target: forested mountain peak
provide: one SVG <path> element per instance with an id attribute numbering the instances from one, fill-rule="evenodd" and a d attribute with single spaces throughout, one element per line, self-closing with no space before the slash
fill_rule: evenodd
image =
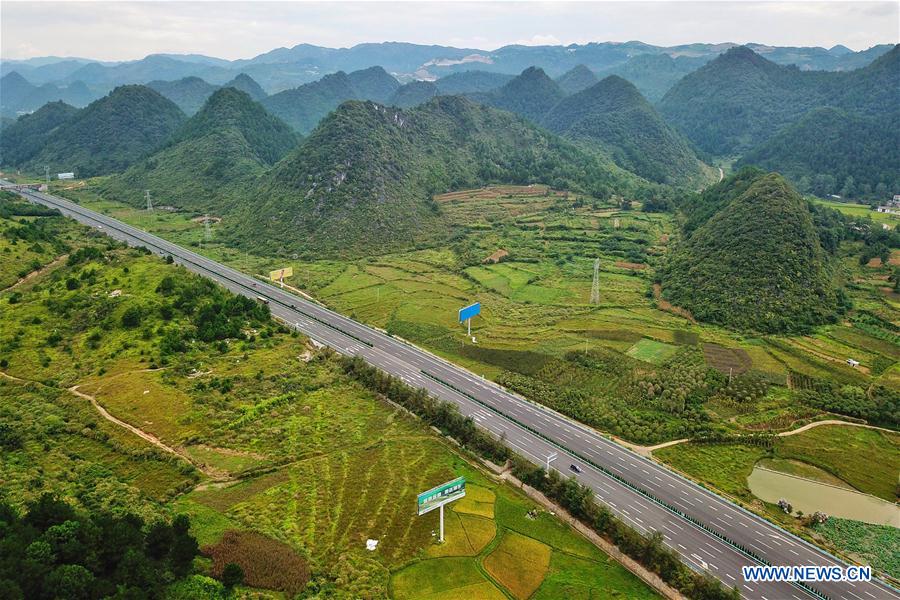
<path id="1" fill-rule="evenodd" d="M 900 83 L 900 51 L 897 46 L 864 68 L 844 72 L 802 71 L 794 66 L 782 66 L 769 61 L 744 46 L 731 49 L 706 65 L 682 78 L 664 97 L 658 106 L 663 115 L 686 134 L 700 148 L 715 155 L 733 155 L 742 153 L 769 139 L 783 127 L 793 123 L 809 110 L 824 106 L 835 106 L 851 112 L 882 116 L 894 111 L 897 104 L 897 87 Z"/>
<path id="2" fill-rule="evenodd" d="M 361 101 L 347 101 L 326 117 L 299 148 L 277 164 L 261 181 L 255 199 L 227 233 L 237 243 L 267 244 L 265 251 L 276 253 L 290 252 L 351 256 L 388 252 L 421 244 L 435 244 L 450 235 L 438 205 L 431 200 L 432 195 L 491 182 L 519 183 L 546 182 L 562 187 L 588 189 L 601 196 L 633 189 L 642 184 L 600 157 L 583 151 L 511 115 L 457 96 L 439 96 L 408 111 Z"/>
<path id="3" fill-rule="evenodd" d="M 703 183 L 706 170 L 683 136 L 663 121 L 657 112 L 631 83 L 618 76 L 609 76 L 592 86 L 565 98 L 553 107 L 542 120 L 542 124 L 550 130 L 566 137 L 596 146 L 608 152 L 616 164 L 645 178 L 662 183 L 680 184 Z"/>
<path id="4" fill-rule="evenodd" d="M 261 101 L 268 111 L 282 119 L 300 133 L 306 133 L 314 129 L 322 118 L 344 101 L 354 99 L 365 99 L 386 102 L 401 85 L 380 67 L 373 67 L 348 74 L 341 70 L 328 75 L 317 81 L 274 94 Z"/>
<path id="5" fill-rule="evenodd" d="M 196 113 L 211 94 L 218 88 L 195 75 L 172 81 L 152 81 L 146 85 L 172 101 L 183 111 L 188 115 Z"/>
<path id="6" fill-rule="evenodd" d="M 52 132 L 79 112 L 80 110 L 61 101 L 48 103 L 33 113 L 21 116 L 17 120 L 0 131 L 0 164 L 11 165 L 21 165 L 33 157 L 43 146 Z"/>
<path id="7" fill-rule="evenodd" d="M 198 138 L 218 130 L 233 129 L 245 138 L 262 162 L 273 164 L 297 144 L 298 137 L 284 122 L 269 113 L 258 103 L 252 100 L 248 94 L 233 87 L 224 87 L 213 93 L 199 112 L 188 120 L 173 136 L 172 142 L 176 143 L 191 138 Z"/>
<path id="8" fill-rule="evenodd" d="M 245 73 L 240 73 L 230 81 L 224 84 L 222 87 L 232 87 L 247 93 L 254 101 L 259 101 L 268 96 L 261 86 L 250 76 Z"/>
<path id="9" fill-rule="evenodd" d="M 352 72 L 348 74 L 348 79 L 355 90 L 358 98 L 372 100 L 376 102 L 383 103 L 387 101 L 396 91 L 400 87 L 400 83 L 380 66 L 375 66 Z"/>
<path id="10" fill-rule="evenodd" d="M 92 103 L 72 116 L 59 126 L 31 161 L 50 166 L 51 171 L 75 171 L 80 178 L 121 171 L 165 142 L 185 119 L 185 115 L 174 103 L 145 85 L 125 85 L 116 88 L 108 95 Z"/>
<path id="11" fill-rule="evenodd" d="M 498 108 L 519 114 L 535 122 L 539 122 L 546 112 L 562 99 L 565 95 L 559 85 L 554 81 L 540 68 L 532 66 L 527 68 L 520 74 L 495 91 L 483 94 L 473 95 L 474 99 Z"/>
<path id="12" fill-rule="evenodd" d="M 579 64 L 560 76 L 556 81 L 560 88 L 567 94 L 571 94 L 576 93 L 593 85 L 599 81 L 596 74 L 583 64 Z"/>
<path id="13" fill-rule="evenodd" d="M 698 202 L 714 208 L 712 214 L 675 245 L 661 274 L 665 298 L 689 311 L 698 319 L 737 329 L 771 333 L 804 332 L 815 326 L 835 319 L 837 296 L 823 250 L 806 201 L 778 174 L 749 171 L 740 173 L 707 190 Z"/>

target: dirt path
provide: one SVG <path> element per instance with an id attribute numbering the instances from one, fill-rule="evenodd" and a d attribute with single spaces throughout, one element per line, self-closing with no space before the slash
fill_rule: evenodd
<path id="1" fill-rule="evenodd" d="M 19 279 L 12 285 L 2 290 L 3 291 L 11 290 L 28 281 L 58 266 L 68 258 L 68 254 L 63 254 L 41 268 L 31 272 Z"/>
<path id="2" fill-rule="evenodd" d="M 628 442 L 615 436 L 612 436 L 615 441 L 620 444 L 643 456 L 650 457 L 653 451 L 667 447 L 676 445 L 691 441 L 690 438 L 686 438 L 665 442 L 652 446 L 644 446 Z"/>
<path id="3" fill-rule="evenodd" d="M 182 452 L 164 443 L 155 436 L 113 416 L 92 396 L 78 390 L 79 385 L 76 385 L 66 389 L 69 393 L 89 401 L 101 416 L 108 421 L 127 430 L 160 449 L 189 463 L 206 476 L 215 481 L 230 481 L 229 477 L 221 472 L 193 460 Z M 21 383 L 30 383 L 45 386 L 40 382 L 16 377 L 0 371 L 0 376 Z"/>
<path id="4" fill-rule="evenodd" d="M 898 433 L 894 431 L 886 428 L 864 424 L 832 419 L 833 420 L 826 420 L 816 421 L 800 427 L 791 431 L 781 432 L 776 435 L 779 437 L 785 437 L 801 433 L 815 427 L 826 425 L 851 426 L 883 431 L 891 433 Z"/>
<path id="5" fill-rule="evenodd" d="M 97 401 L 95 397 L 78 390 L 79 384 L 66 389 L 71 393 L 89 401 L 101 416 L 110 422 L 127 430 L 164 451 L 174 455 L 189 463 L 212 480 L 221 481 L 229 479 L 223 473 L 193 460 L 184 453 L 164 443 L 154 435 L 119 419 L 110 413 Z"/>

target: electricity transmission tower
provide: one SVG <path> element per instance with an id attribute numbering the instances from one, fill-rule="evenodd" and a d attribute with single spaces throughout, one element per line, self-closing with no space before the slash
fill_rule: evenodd
<path id="1" fill-rule="evenodd" d="M 150 190 L 145 190 L 146 200 L 146 209 L 149 213 L 150 212 L 154 209 L 153 208 L 150 195 Z"/>
<path id="2" fill-rule="evenodd" d="M 600 297 L 599 284 L 599 269 L 600 261 L 598 257 L 594 262 L 593 279 L 591 293 L 590 303 L 594 305 L 599 304 Z"/>
<path id="3" fill-rule="evenodd" d="M 204 218 L 204 237 L 207 242 L 211 239 L 211 235 L 210 222 L 208 214 L 206 214 Z"/>
<path id="4" fill-rule="evenodd" d="M 49 165 L 45 165 L 45 171 L 46 183 L 49 184 L 50 182 L 50 172 Z"/>

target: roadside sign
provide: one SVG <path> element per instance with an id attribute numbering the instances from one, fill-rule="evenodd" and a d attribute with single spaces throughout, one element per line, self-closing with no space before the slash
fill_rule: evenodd
<path id="1" fill-rule="evenodd" d="M 283 279 L 287 277 L 291 277 L 293 274 L 292 266 L 276 270 L 270 272 L 269 276 L 271 281 L 283 281 Z"/>
<path id="2" fill-rule="evenodd" d="M 460 477 L 440 485 L 418 495 L 417 500 L 418 515 L 422 515 L 435 509 L 441 507 L 445 504 L 465 496 L 465 477 Z"/>
<path id="3" fill-rule="evenodd" d="M 480 302 L 477 302 L 463 308 L 459 309 L 459 322 L 462 322 L 480 314 L 481 308 Z"/>

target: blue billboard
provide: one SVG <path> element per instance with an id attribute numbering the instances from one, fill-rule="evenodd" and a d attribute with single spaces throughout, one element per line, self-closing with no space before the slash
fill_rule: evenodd
<path id="1" fill-rule="evenodd" d="M 459 309 L 459 323 L 464 321 L 480 314 L 481 308 L 480 304 L 481 303 L 477 302 L 463 308 Z"/>

